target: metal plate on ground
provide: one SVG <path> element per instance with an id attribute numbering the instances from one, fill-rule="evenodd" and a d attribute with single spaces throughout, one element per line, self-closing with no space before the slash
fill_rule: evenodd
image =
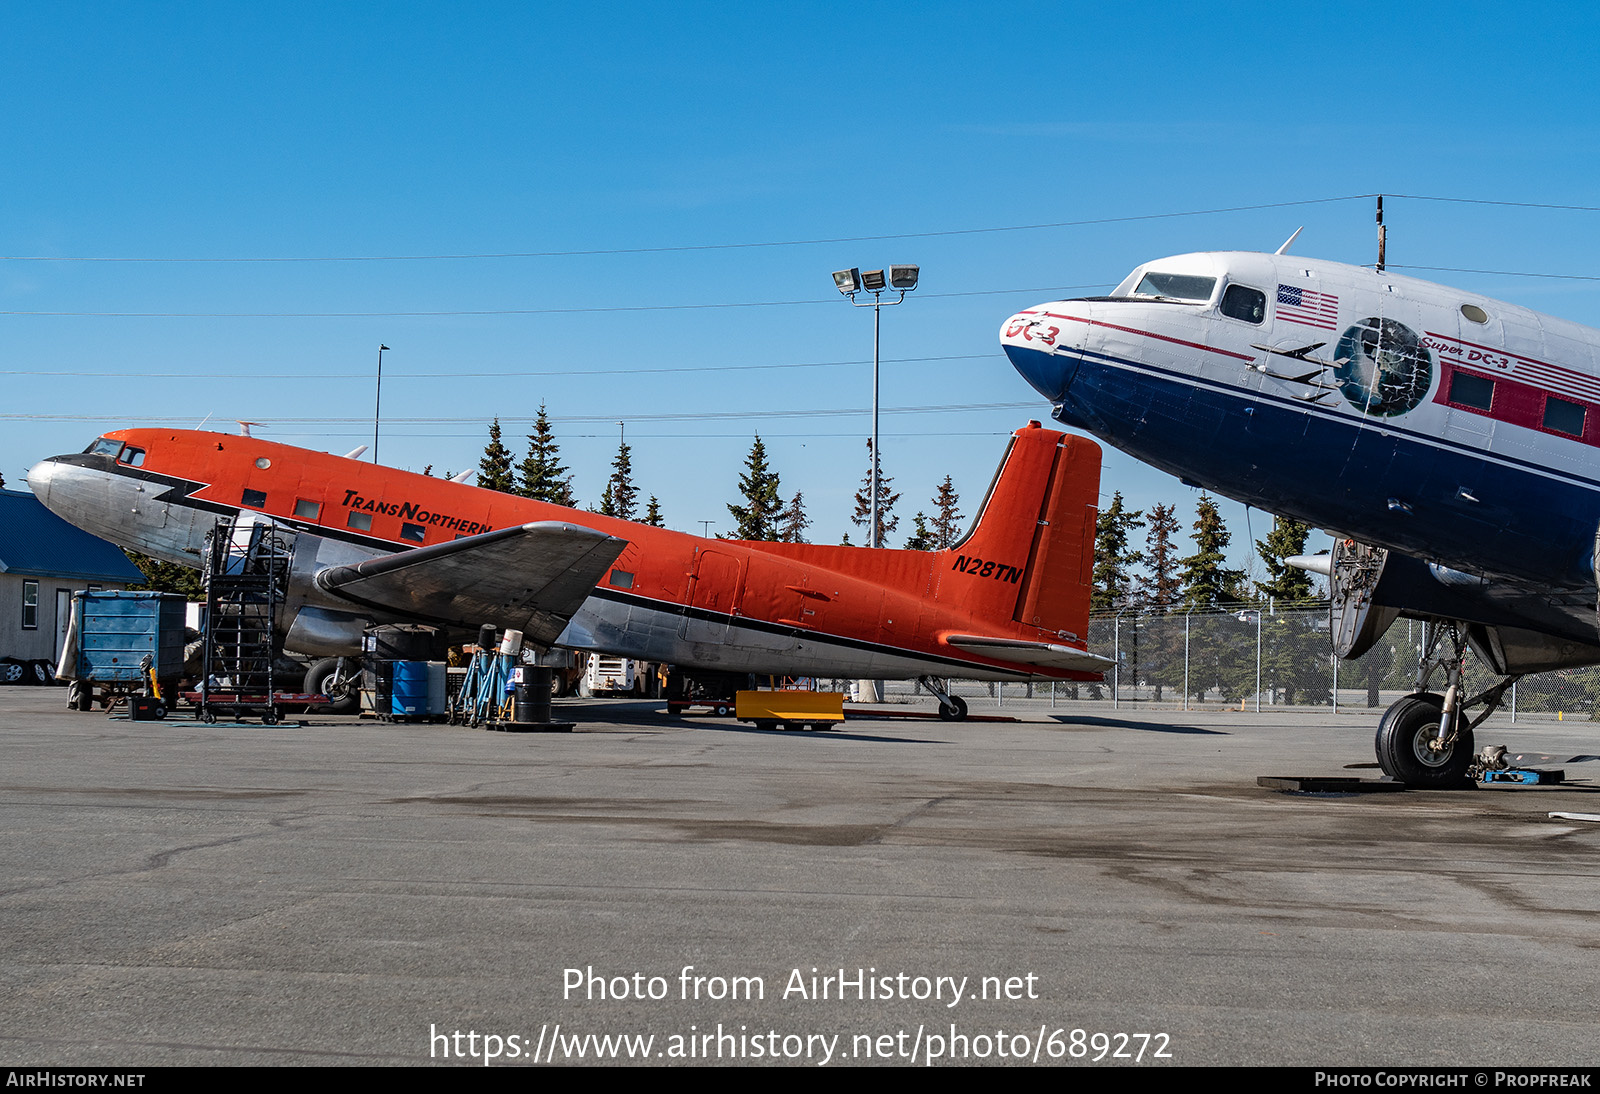
<path id="1" fill-rule="evenodd" d="M 1258 776 L 1257 785 L 1264 788 L 1308 793 L 1367 793 L 1402 791 L 1407 788 L 1404 783 L 1385 779 L 1380 780 L 1343 776 L 1294 777 L 1290 776 Z"/>

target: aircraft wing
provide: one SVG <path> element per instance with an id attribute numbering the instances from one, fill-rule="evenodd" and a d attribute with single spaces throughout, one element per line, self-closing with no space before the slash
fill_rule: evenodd
<path id="1" fill-rule="evenodd" d="M 1024 641 L 1016 639 L 967 635 L 950 635 L 944 640 L 950 645 L 971 653 L 997 660 L 1055 669 L 1097 672 L 1107 670 L 1115 664 L 1112 659 L 1060 644 Z"/>
<path id="2" fill-rule="evenodd" d="M 315 576 L 319 587 L 350 601 L 383 610 L 415 616 L 441 624 L 474 628 L 484 624 L 520 629 L 530 641 L 551 644 L 628 543 L 597 530 L 563 522 L 544 520 L 322 570 Z"/>

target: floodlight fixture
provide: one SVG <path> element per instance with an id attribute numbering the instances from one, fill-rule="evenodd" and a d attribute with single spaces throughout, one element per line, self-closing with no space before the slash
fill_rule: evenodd
<path id="1" fill-rule="evenodd" d="M 904 303 L 905 294 L 917 286 L 920 267 L 909 264 L 901 264 L 882 269 L 864 271 L 854 268 L 834 272 L 833 278 L 841 293 L 847 296 L 854 307 L 871 307 L 874 313 L 872 392 L 872 432 L 870 444 L 871 457 L 869 472 L 869 545 L 874 548 L 882 546 L 879 533 L 880 502 L 879 447 L 879 380 L 881 308 Z M 873 294 L 870 301 L 856 299 L 856 294 L 862 291 Z M 886 289 L 898 295 L 888 300 L 881 298 Z"/>

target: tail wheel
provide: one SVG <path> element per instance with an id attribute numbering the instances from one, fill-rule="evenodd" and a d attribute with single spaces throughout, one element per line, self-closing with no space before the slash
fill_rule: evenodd
<path id="1" fill-rule="evenodd" d="M 957 696 L 950 696 L 950 701 L 948 705 L 941 703 L 938 712 L 940 719 L 948 721 L 962 721 L 967 717 L 968 707 L 964 699 Z"/>
<path id="2" fill-rule="evenodd" d="M 1443 703 L 1439 694 L 1423 693 L 1402 698 L 1388 709 L 1380 721 L 1375 738 L 1375 749 L 1380 767 L 1389 776 L 1419 789 L 1457 788 L 1469 785 L 1466 775 L 1475 750 L 1473 730 L 1463 723 L 1459 709 L 1456 714 L 1458 726 L 1456 739 L 1449 748 L 1437 749 L 1431 746 L 1438 739 Z"/>

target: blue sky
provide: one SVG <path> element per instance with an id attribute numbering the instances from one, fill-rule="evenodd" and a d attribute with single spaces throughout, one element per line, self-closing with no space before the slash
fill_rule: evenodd
<path id="1" fill-rule="evenodd" d="M 1600 206 L 1592 58 L 1597 18 L 1588 7 L 1264 5 L 314 5 L 10 4 L 0 45 L 0 364 L 0 471 L 15 488 L 30 464 L 117 426 L 254 419 L 270 439 L 341 452 L 370 440 L 376 346 L 385 342 L 383 462 L 442 471 L 475 466 L 495 415 L 516 447 L 541 402 L 548 405 L 583 504 L 597 502 L 624 421 L 639 486 L 680 530 L 726 530 L 742 459 L 759 430 L 787 494 L 803 490 L 818 542 L 838 541 L 866 464 L 872 316 L 848 307 L 828 279 L 834 268 L 918 262 L 923 285 L 883 319 L 884 468 L 903 495 L 901 537 L 947 473 L 972 512 L 1011 429 L 1049 413 L 998 351 L 1000 322 L 1033 302 L 1106 289 L 1142 260 L 1191 250 L 1272 249 L 1304 223 L 1296 253 L 1363 264 L 1375 258 L 1371 200 L 1317 200 L 1378 192 L 1510 202 Z M 1390 265 L 1596 275 L 1600 213 L 1390 198 Z M 1600 282 L 1406 269 L 1598 326 Z M 1194 491 L 1109 452 L 1103 484 L 1141 506 L 1172 500 L 1192 522 Z M 1244 512 L 1229 507 L 1230 527 L 1244 541 Z"/>

